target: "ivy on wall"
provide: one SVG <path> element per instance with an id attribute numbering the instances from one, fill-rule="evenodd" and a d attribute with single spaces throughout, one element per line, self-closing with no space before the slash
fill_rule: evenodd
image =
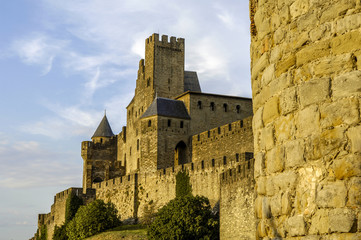
<path id="1" fill-rule="evenodd" d="M 190 179 L 189 175 L 187 171 L 181 171 L 177 173 L 176 178 L 176 198 L 185 196 L 190 195 L 192 195 L 192 187 L 190 183 Z"/>

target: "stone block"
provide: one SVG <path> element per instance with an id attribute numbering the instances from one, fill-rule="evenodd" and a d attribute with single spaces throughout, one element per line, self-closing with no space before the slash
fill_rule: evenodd
<path id="1" fill-rule="evenodd" d="M 318 21 L 316 12 L 310 11 L 308 13 L 300 17 L 297 22 L 298 31 L 303 31 L 308 35 L 308 31 L 305 30 L 312 28 L 313 28 L 314 23 Z M 307 38 L 308 41 L 308 36 Z"/>
<path id="2" fill-rule="evenodd" d="M 275 189 L 279 191 L 284 192 L 288 191 L 291 192 L 295 190 L 296 184 L 298 177 L 298 176 L 295 172 L 291 171 L 285 171 L 277 175 L 272 178 L 274 186 Z"/>
<path id="3" fill-rule="evenodd" d="M 292 88 L 288 88 L 283 91 L 280 97 L 280 110 L 282 115 L 285 115 L 297 109 L 297 96 L 296 87 L 290 87 Z"/>
<path id="4" fill-rule="evenodd" d="M 318 209 L 312 217 L 311 222 L 311 224 L 309 230 L 309 234 L 324 234 L 329 232 L 329 219 L 328 214 L 329 210 L 327 209 Z"/>
<path id="5" fill-rule="evenodd" d="M 296 64 L 296 56 L 294 54 L 290 54 L 290 55 L 284 58 L 280 61 L 277 63 L 275 75 L 277 76 L 275 77 L 279 77 L 282 73 L 287 72 L 290 68 Z"/>
<path id="6" fill-rule="evenodd" d="M 264 175 L 265 164 L 265 160 L 264 153 L 260 152 L 259 152 L 255 155 L 254 172 L 254 177 L 256 178 Z"/>
<path id="7" fill-rule="evenodd" d="M 339 208 L 335 209 L 331 209 L 329 213 L 329 224 L 331 232 L 350 232 L 355 220 L 355 216 L 351 209 L 343 208 Z"/>
<path id="8" fill-rule="evenodd" d="M 300 139 L 296 140 L 290 141 L 285 144 L 285 152 L 286 158 L 285 163 L 286 169 L 296 167 L 302 165 L 304 162 L 304 145 L 302 140 Z"/>
<path id="9" fill-rule="evenodd" d="M 252 72 L 251 76 L 253 81 L 261 72 L 262 71 L 268 66 L 269 62 L 269 55 L 267 52 L 263 54 L 254 64 L 251 71 Z"/>
<path id="10" fill-rule="evenodd" d="M 270 204 L 271 212 L 273 217 L 277 217 L 277 216 L 281 215 L 282 211 L 282 196 L 280 193 L 270 198 Z"/>
<path id="11" fill-rule="evenodd" d="M 292 202 L 291 197 L 289 193 L 290 192 L 287 192 L 283 194 L 282 197 L 281 202 L 282 200 L 282 207 L 281 211 L 283 215 L 287 215 L 290 214 L 290 213 L 292 209 Z"/>
<path id="12" fill-rule="evenodd" d="M 351 154 L 346 156 L 340 157 L 336 159 L 333 161 L 332 168 L 336 178 L 340 180 L 349 178 L 354 177 L 356 176 L 361 177 L 361 161 L 360 156 Z"/>
<path id="13" fill-rule="evenodd" d="M 278 172 L 283 171 L 284 167 L 284 157 L 283 148 L 280 146 L 278 146 L 271 149 L 271 150 L 266 153 L 266 168 L 268 173 L 274 173 Z"/>
<path id="14" fill-rule="evenodd" d="M 272 64 L 268 66 L 264 71 L 262 76 L 262 80 L 261 81 L 264 86 L 268 85 L 271 80 L 273 80 L 274 76 L 275 68 L 275 64 Z"/>
<path id="15" fill-rule="evenodd" d="M 285 39 L 286 31 L 284 28 L 281 27 L 279 28 L 275 31 L 273 35 L 273 39 L 275 44 L 279 44 Z"/>
<path id="16" fill-rule="evenodd" d="M 315 76 L 320 77 L 325 76 L 329 76 L 335 73 L 342 72 L 347 72 L 351 71 L 354 67 L 354 57 L 353 57 L 350 53 L 346 54 L 339 55 L 335 57 L 323 59 L 319 61 L 320 62 L 314 64 L 313 69 Z"/>
<path id="17" fill-rule="evenodd" d="M 264 124 L 266 124 L 272 121 L 279 116 L 279 109 L 278 105 L 279 101 L 278 96 L 273 96 L 275 97 L 270 98 L 265 104 L 263 111 L 263 120 Z"/>
<path id="18" fill-rule="evenodd" d="M 351 207 L 356 208 L 360 207 L 361 203 L 361 177 L 354 177 L 356 178 L 352 178 L 348 185 L 349 185 L 348 199 L 347 206 Z M 360 161 L 358 164 L 360 165 Z M 360 168 L 360 166 L 357 167 Z"/>
<path id="19" fill-rule="evenodd" d="M 265 184 L 266 186 L 266 195 L 269 196 L 273 196 L 275 194 L 276 190 L 274 183 L 274 177 L 269 177 L 271 176 L 267 177 L 267 180 Z"/>
<path id="20" fill-rule="evenodd" d="M 267 180 L 266 177 L 261 176 L 261 178 L 260 176 L 257 180 L 256 190 L 259 195 L 265 195 L 266 193 L 266 184 Z"/>
<path id="21" fill-rule="evenodd" d="M 290 14 L 292 18 L 293 19 L 308 12 L 309 8 L 309 0 L 297 0 L 293 2 L 293 3 L 290 7 Z"/>
<path id="22" fill-rule="evenodd" d="M 287 229 L 290 236 L 301 236 L 306 234 L 306 230 L 305 223 L 304 219 L 302 215 L 298 215 L 296 216 L 290 217 L 287 222 Z"/>
<path id="23" fill-rule="evenodd" d="M 294 120 L 293 114 L 287 114 L 289 115 L 279 117 L 275 122 L 274 124 L 275 128 L 275 137 L 277 142 L 280 143 L 291 138 L 295 135 L 296 130 Z"/>
<path id="24" fill-rule="evenodd" d="M 326 103 L 321 105 L 320 110 L 320 123 L 322 128 L 325 128 L 333 126 L 337 126 L 341 124 L 346 124 L 350 125 L 355 123 L 359 121 L 358 100 L 355 98 L 347 98 L 341 99 L 336 101 L 332 103 Z"/>
<path id="25" fill-rule="evenodd" d="M 341 34 L 348 31 L 355 29 L 359 29 L 357 28 L 361 27 L 361 13 L 355 13 L 355 14 L 344 16 L 346 17 L 337 20 L 336 23 L 336 32 L 340 33 Z"/>
<path id="26" fill-rule="evenodd" d="M 361 125 L 353 127 L 352 127 L 348 129 L 347 134 L 348 139 L 351 141 L 351 151 L 354 153 L 361 153 Z"/>
<path id="27" fill-rule="evenodd" d="M 300 137 L 305 137 L 310 135 L 320 133 L 319 117 L 320 119 L 318 107 L 314 105 L 312 105 L 298 112 L 296 117 L 297 121 L 296 123 L 297 129 L 297 136 Z"/>
<path id="28" fill-rule="evenodd" d="M 335 4 L 331 4 L 327 5 L 330 6 L 324 10 L 321 16 L 320 21 L 322 23 L 334 20 L 336 18 L 341 15 L 345 14 L 347 10 L 353 8 L 355 5 L 355 1 L 351 0 L 341 0 L 334 3 Z"/>
<path id="29" fill-rule="evenodd" d="M 269 124 L 271 125 L 268 125 L 264 128 L 261 131 L 260 142 L 260 146 L 261 150 L 268 150 L 274 147 L 274 132 L 273 125 Z"/>
<path id="30" fill-rule="evenodd" d="M 335 98 L 346 97 L 357 96 L 361 97 L 361 71 L 352 71 L 354 72 L 350 72 L 337 76 L 332 82 L 332 97 Z"/>
<path id="31" fill-rule="evenodd" d="M 321 39 L 323 37 L 325 37 L 325 35 L 330 35 L 331 29 L 331 23 L 325 23 L 318 26 L 315 26 L 310 32 L 310 38 L 312 42 L 314 42 Z"/>
<path id="32" fill-rule="evenodd" d="M 325 208 L 329 207 L 338 208 L 344 207 L 346 203 L 347 191 L 347 190 L 344 183 L 342 182 L 333 182 L 335 183 L 330 183 L 319 187 L 316 199 L 316 203 L 318 207 Z"/>
<path id="33" fill-rule="evenodd" d="M 361 35 L 360 31 L 356 30 L 356 31 L 349 32 L 339 36 L 335 37 L 331 40 L 331 48 L 333 53 L 336 54 L 351 53 L 357 50 L 361 50 Z"/>
<path id="34" fill-rule="evenodd" d="M 274 63 L 278 62 L 282 55 L 281 46 L 279 45 L 275 46 L 274 46 L 270 54 L 270 60 L 269 58 L 270 63 Z"/>
<path id="35" fill-rule="evenodd" d="M 286 6 L 281 7 L 279 11 L 279 13 L 281 24 L 287 24 L 290 20 L 291 17 L 290 12 L 289 6 L 285 5 Z"/>
<path id="36" fill-rule="evenodd" d="M 330 44 L 329 40 L 326 40 L 315 43 L 313 43 L 305 47 L 296 53 L 296 60 L 297 66 L 300 66 L 306 63 L 313 61 L 313 60 L 321 58 L 330 54 Z"/>
<path id="37" fill-rule="evenodd" d="M 323 78 L 319 79 L 314 79 L 309 81 L 302 84 L 299 88 L 300 103 L 302 108 L 314 103 L 318 103 L 324 101 L 329 97 L 330 83 L 330 79 L 326 78 Z"/>
<path id="38" fill-rule="evenodd" d="M 253 128 L 254 130 L 258 130 L 262 128 L 263 126 L 263 121 L 262 117 L 263 113 L 263 107 L 259 107 L 261 108 L 258 108 L 253 117 Z"/>

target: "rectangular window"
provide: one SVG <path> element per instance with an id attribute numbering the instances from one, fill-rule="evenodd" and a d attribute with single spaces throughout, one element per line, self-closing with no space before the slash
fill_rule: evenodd
<path id="1" fill-rule="evenodd" d="M 139 144 L 140 146 L 139 142 L 139 139 L 137 139 L 137 150 L 139 150 Z"/>
<path id="2" fill-rule="evenodd" d="M 180 123 L 180 128 L 183 128 L 184 124 L 182 120 Z"/>
<path id="3" fill-rule="evenodd" d="M 171 127 L 171 119 L 168 119 L 168 127 Z"/>

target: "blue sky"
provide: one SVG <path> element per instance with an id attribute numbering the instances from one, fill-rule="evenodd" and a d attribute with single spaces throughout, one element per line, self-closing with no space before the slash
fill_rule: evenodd
<path id="1" fill-rule="evenodd" d="M 1 73 L 0 96 L 0 240 L 19 239 L 28 239 L 35 233 L 37 225 L 37 213 L 49 213 L 54 194 L 67 188 L 81 186 L 82 164 L 80 153 L 80 142 L 91 138 L 106 109 L 107 115 L 114 132 L 118 133 L 125 124 L 125 108 L 134 94 L 135 82 L 139 60 L 144 57 L 144 40 L 154 32 L 184 38 L 186 42 L 186 70 L 197 71 L 203 92 L 227 94 L 247 97 L 251 97 L 249 47 L 250 43 L 248 1 L 220 0 L 181 0 L 64 0 L 60 1 L 44 0 L 14 0 L 2 2 L 0 10 L 0 69 Z"/>

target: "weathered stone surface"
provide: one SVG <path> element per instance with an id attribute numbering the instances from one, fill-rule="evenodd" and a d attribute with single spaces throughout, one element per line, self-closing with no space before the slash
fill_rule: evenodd
<path id="1" fill-rule="evenodd" d="M 306 234 L 306 229 L 304 219 L 302 215 L 298 215 L 296 216 L 290 217 L 287 222 L 287 227 L 288 233 L 292 236 L 301 236 Z"/>
<path id="2" fill-rule="evenodd" d="M 331 232 L 348 232 L 350 231 L 355 219 L 355 216 L 351 209 L 341 208 L 338 208 L 330 210 L 329 215 L 329 220 L 330 228 Z"/>
<path id="3" fill-rule="evenodd" d="M 264 153 L 260 152 L 255 155 L 255 163 L 254 172 L 254 176 L 257 177 L 264 175 L 265 164 L 265 160 Z"/>
<path id="4" fill-rule="evenodd" d="M 320 19 L 321 24 L 322 23 L 328 21 L 330 21 L 336 18 L 340 15 L 344 14 L 347 10 L 355 6 L 355 1 L 349 0 L 340 0 L 337 4 L 333 4 L 329 5 L 329 7 L 325 9 Z"/>
<path id="5" fill-rule="evenodd" d="M 333 57 L 320 60 L 320 61 L 313 66 L 313 70 L 315 75 L 318 76 L 330 76 L 330 75 L 335 73 L 349 71 L 353 70 L 354 66 L 354 56 L 350 53 L 346 53 L 348 54 L 344 54 Z"/>
<path id="6" fill-rule="evenodd" d="M 311 225 L 309 231 L 310 234 L 324 234 L 329 232 L 329 220 L 328 213 L 329 213 L 328 209 L 318 209 L 311 219 Z"/>
<path id="7" fill-rule="evenodd" d="M 352 71 L 354 72 L 350 72 L 342 74 L 336 77 L 335 78 L 332 82 L 332 97 L 335 98 L 346 97 L 357 96 L 361 96 L 361 86 L 360 88 L 361 82 L 361 71 Z"/>
<path id="8" fill-rule="evenodd" d="M 277 96 L 274 96 L 265 103 L 263 111 L 263 120 L 264 124 L 266 124 L 272 121 L 279 116 L 279 100 Z"/>
<path id="9" fill-rule="evenodd" d="M 333 182 L 335 183 L 331 183 L 321 186 L 318 190 L 316 201 L 317 205 L 322 208 L 323 207 L 331 207 L 337 208 L 344 207 L 346 203 L 347 191 L 347 190 L 343 182 Z"/>
<path id="10" fill-rule="evenodd" d="M 336 23 L 336 31 L 341 34 L 347 31 L 349 31 L 361 27 L 361 13 L 355 13 L 357 14 L 348 15 L 343 18 L 337 20 Z"/>
<path id="11" fill-rule="evenodd" d="M 320 116 L 319 111 L 317 106 L 313 105 L 312 105 L 298 112 L 296 125 L 297 127 L 297 135 L 300 137 L 304 137 L 308 136 L 312 134 L 315 134 L 319 132 L 319 120 Z"/>
<path id="12" fill-rule="evenodd" d="M 296 57 L 297 66 L 299 66 L 308 62 L 310 62 L 316 59 L 329 55 L 330 51 L 330 44 L 329 40 L 325 40 L 317 43 L 314 43 L 306 47 L 297 52 Z"/>
<path id="13" fill-rule="evenodd" d="M 262 77 L 262 85 L 264 86 L 268 85 L 271 80 L 273 79 L 275 70 L 275 64 L 272 64 L 268 66 L 264 71 Z"/>
<path id="14" fill-rule="evenodd" d="M 336 178 L 341 180 L 356 176 L 361 176 L 361 161 L 360 156 L 354 155 L 348 155 L 335 159 L 332 167 Z"/>
<path id="15" fill-rule="evenodd" d="M 266 168 L 268 173 L 273 173 L 282 171 L 284 168 L 284 158 L 282 153 L 281 153 L 283 150 L 284 149 L 278 146 L 273 148 L 266 153 Z"/>
<path id="16" fill-rule="evenodd" d="M 332 39 L 331 44 L 332 52 L 335 54 L 350 53 L 356 50 L 357 50 L 361 49 L 361 35 L 360 31 L 356 30 L 339 36 Z"/>
<path id="17" fill-rule="evenodd" d="M 296 167 L 301 165 L 305 162 L 304 159 L 304 146 L 303 141 L 299 139 L 300 140 L 295 140 L 287 142 L 285 145 L 285 152 L 286 158 L 285 163 L 286 169 L 289 168 Z"/>
<path id="18" fill-rule="evenodd" d="M 279 193 L 270 199 L 270 204 L 271 212 L 273 217 L 277 217 L 277 216 L 281 215 L 282 211 L 282 195 Z"/>
<path id="19" fill-rule="evenodd" d="M 326 128 L 332 126 L 337 126 L 341 124 L 345 124 L 345 123 L 350 125 L 359 121 L 359 115 L 358 106 L 359 104 L 357 98 L 345 98 L 347 99 L 342 99 L 332 103 L 331 104 L 327 103 L 321 105 L 320 110 L 320 121 L 321 127 Z"/>
<path id="20" fill-rule="evenodd" d="M 275 77 L 279 77 L 282 73 L 287 72 L 290 68 L 296 64 L 296 56 L 294 54 L 290 54 L 289 56 L 283 59 L 278 63 L 277 63 L 275 75 L 277 76 Z"/>
<path id="21" fill-rule="evenodd" d="M 263 126 L 263 118 L 262 120 L 263 112 L 263 107 L 262 107 L 258 109 L 255 113 L 253 117 L 253 129 L 256 130 L 261 129 Z"/>
<path id="22" fill-rule="evenodd" d="M 293 19 L 303 14 L 307 13 L 307 12 L 309 8 L 309 0 L 296 0 L 290 7 L 290 13 Z"/>
<path id="23" fill-rule="evenodd" d="M 347 132 L 347 137 L 350 139 L 351 143 L 351 148 L 352 152 L 357 153 L 361 153 L 361 125 L 350 128 Z"/>
<path id="24" fill-rule="evenodd" d="M 314 79 L 307 82 L 306 82 L 299 87 L 300 101 L 302 109 L 303 108 L 309 105 L 317 102 L 321 102 L 325 100 L 329 97 L 330 81 L 330 79 L 326 78 L 323 78 L 319 79 Z"/>
<path id="25" fill-rule="evenodd" d="M 294 119 L 292 114 L 287 114 L 289 115 L 279 117 L 275 123 L 274 128 L 275 126 L 275 137 L 278 142 L 282 142 L 291 138 L 295 135 L 296 130 L 294 122 Z"/>
<path id="26" fill-rule="evenodd" d="M 348 199 L 347 206 L 355 208 L 359 207 L 361 204 L 361 177 L 355 177 L 354 179 L 353 177 L 349 183 L 348 195 Z M 360 165 L 360 161 L 358 164 Z M 357 167 L 360 168 L 360 166 Z"/>
<path id="27" fill-rule="evenodd" d="M 295 172 L 291 171 L 285 171 L 277 175 L 272 178 L 274 186 L 274 187 L 283 192 L 290 191 L 294 191 L 295 187 L 296 187 L 296 183 L 298 176 Z"/>
<path id="28" fill-rule="evenodd" d="M 274 147 L 274 129 L 272 125 L 269 125 L 267 126 L 261 130 L 260 145 L 261 149 L 264 150 L 264 149 L 268 150 Z"/>
<path id="29" fill-rule="evenodd" d="M 283 91 L 281 96 L 280 97 L 280 109 L 282 114 L 284 115 L 289 113 L 297 109 L 297 100 L 296 87 L 290 87 L 292 88 L 288 88 Z"/>
<path id="30" fill-rule="evenodd" d="M 253 67 L 252 70 L 252 79 L 255 79 L 259 74 L 262 71 L 266 68 L 269 62 L 269 54 L 266 52 L 255 62 Z"/>

